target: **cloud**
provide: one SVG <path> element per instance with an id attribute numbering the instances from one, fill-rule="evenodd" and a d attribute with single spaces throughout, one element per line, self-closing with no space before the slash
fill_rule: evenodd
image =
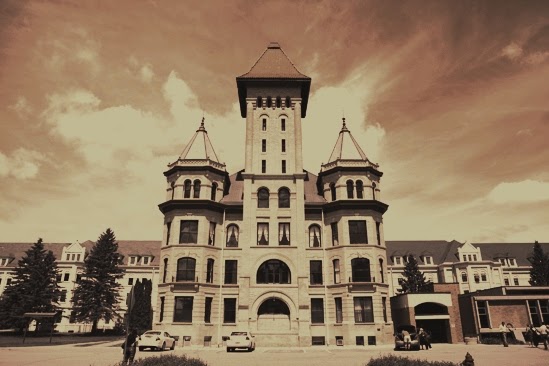
<path id="1" fill-rule="evenodd" d="M 25 149 L 26 148 L 20 148 L 12 152 L 12 155 L 8 156 L 0 152 L 0 177 L 13 177 L 19 180 L 24 180 L 36 177 L 38 174 L 41 163 L 45 160 L 45 156 L 39 152 Z"/>
<path id="2" fill-rule="evenodd" d="M 524 62 L 533 65 L 537 65 L 542 63 L 547 59 L 549 58 L 549 52 L 533 52 L 524 58 Z"/>
<path id="3" fill-rule="evenodd" d="M 525 180 L 520 182 L 514 182 L 510 183 L 504 182 L 499 184 L 490 191 L 487 198 L 495 203 L 529 203 L 549 200 L 549 182 L 544 182 L 533 180 Z"/>
<path id="4" fill-rule="evenodd" d="M 511 42 L 511 43 L 502 49 L 501 54 L 511 60 L 515 60 L 522 56 L 523 52 L 522 48 L 516 43 L 515 42 Z"/>
<path id="5" fill-rule="evenodd" d="M 146 64 L 141 67 L 139 74 L 142 81 L 147 83 L 151 82 L 154 76 L 154 70 L 153 72 L 152 67 L 150 64 Z"/>
<path id="6" fill-rule="evenodd" d="M 11 109 L 15 110 L 19 117 L 24 119 L 31 115 L 33 111 L 33 109 L 29 103 L 25 96 L 19 96 L 17 99 L 16 103 L 8 107 Z"/>

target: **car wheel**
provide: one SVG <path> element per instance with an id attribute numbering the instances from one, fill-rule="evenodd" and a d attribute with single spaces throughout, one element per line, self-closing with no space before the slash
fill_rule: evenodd
<path id="1" fill-rule="evenodd" d="M 171 345 L 170 350 L 174 350 L 175 348 L 175 340 L 172 344 L 172 347 Z"/>
<path id="2" fill-rule="evenodd" d="M 165 351 L 166 349 L 166 342 L 163 342 L 161 347 L 160 350 L 161 351 Z"/>
<path id="3" fill-rule="evenodd" d="M 145 347 L 138 347 L 139 351 L 144 351 Z"/>

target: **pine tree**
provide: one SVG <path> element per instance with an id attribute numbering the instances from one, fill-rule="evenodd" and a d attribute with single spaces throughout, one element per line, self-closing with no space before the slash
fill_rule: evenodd
<path id="1" fill-rule="evenodd" d="M 404 278 L 401 284 L 402 292 L 407 293 L 420 293 L 433 292 L 432 287 L 432 283 L 426 280 L 424 275 L 419 269 L 418 264 L 416 260 L 413 255 L 408 255 L 406 265 L 403 274 Z"/>
<path id="2" fill-rule="evenodd" d="M 18 265 L 15 269 L 15 275 L 13 280 L 10 285 L 6 288 L 0 300 L 0 328 L 15 328 L 21 330 L 25 328 L 28 324 L 28 319 L 23 318 L 23 314 L 30 312 L 57 312 L 59 309 L 57 301 L 60 295 L 60 291 L 57 281 L 57 267 L 55 257 L 51 251 L 45 251 L 41 237 L 31 248 L 26 251 L 24 256 L 18 261 Z"/>
<path id="3" fill-rule="evenodd" d="M 528 257 L 528 261 L 531 263 L 530 276 L 530 284 L 533 286 L 549 286 L 549 255 L 543 251 L 543 249 L 539 243 L 535 241 L 532 254 Z"/>
<path id="4" fill-rule="evenodd" d="M 141 331 L 152 329 L 152 309 L 151 304 L 152 284 L 151 280 L 144 279 L 143 282 L 137 281 L 133 288 L 134 294 L 134 302 L 132 310 L 129 316 L 129 327 Z"/>
<path id="5" fill-rule="evenodd" d="M 119 300 L 119 292 L 120 286 L 116 281 L 123 276 L 123 270 L 118 267 L 121 260 L 121 256 L 118 252 L 118 243 L 113 232 L 110 228 L 103 232 L 99 237 L 96 243 L 85 260 L 83 275 L 78 283 L 73 296 L 73 302 L 74 316 L 77 321 L 92 322 L 92 333 L 96 332 L 99 319 L 112 320 L 116 316 L 115 309 Z"/>

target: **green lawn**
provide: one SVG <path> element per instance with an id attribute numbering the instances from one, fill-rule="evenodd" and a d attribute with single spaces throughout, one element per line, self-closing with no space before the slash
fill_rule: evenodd
<path id="1" fill-rule="evenodd" d="M 124 340 L 124 336 L 102 335 L 93 335 L 57 334 L 53 334 L 51 344 L 49 334 L 43 334 L 36 336 L 31 333 L 28 333 L 24 344 L 22 335 L 4 334 L 0 334 L 0 347 L 17 347 L 40 346 L 76 344 L 83 347 L 93 344 L 112 342 L 118 340 L 121 345 Z"/>

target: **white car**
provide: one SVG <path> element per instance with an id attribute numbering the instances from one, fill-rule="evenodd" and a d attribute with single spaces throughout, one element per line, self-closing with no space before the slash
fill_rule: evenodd
<path id="1" fill-rule="evenodd" d="M 230 337 L 226 340 L 227 352 L 231 352 L 238 348 L 244 348 L 250 351 L 255 350 L 255 339 L 253 335 L 249 332 L 245 331 L 235 331 L 231 333 Z"/>
<path id="2" fill-rule="evenodd" d="M 139 351 L 143 351 L 145 348 L 149 348 L 152 350 L 159 350 L 163 351 L 168 349 L 173 350 L 175 347 L 175 339 L 168 334 L 167 332 L 163 331 L 155 331 L 151 330 L 147 331 L 138 337 L 137 343 Z"/>

